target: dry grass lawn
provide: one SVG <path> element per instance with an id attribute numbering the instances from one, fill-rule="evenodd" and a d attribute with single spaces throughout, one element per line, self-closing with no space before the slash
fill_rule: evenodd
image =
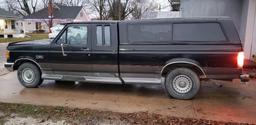
<path id="1" fill-rule="evenodd" d="M 0 43 L 13 42 L 21 42 L 28 41 L 37 40 L 44 39 L 48 39 L 48 34 L 26 34 L 31 37 L 19 38 L 0 38 Z"/>

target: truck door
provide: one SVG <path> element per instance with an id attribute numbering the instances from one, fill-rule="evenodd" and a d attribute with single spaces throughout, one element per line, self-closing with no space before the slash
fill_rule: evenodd
<path id="1" fill-rule="evenodd" d="M 99 24 L 94 24 L 92 27 L 92 37 L 93 35 L 92 50 L 91 55 L 92 67 L 93 75 L 96 77 L 103 77 L 118 78 L 118 51 L 117 28 L 117 24 L 115 23 L 103 23 Z"/>
<path id="2" fill-rule="evenodd" d="M 90 54 L 91 52 L 90 25 L 84 24 L 71 24 L 67 26 L 66 27 L 62 33 L 56 38 L 54 43 L 52 43 L 48 61 L 49 63 L 50 68 L 55 72 L 89 72 L 92 70 Z"/>

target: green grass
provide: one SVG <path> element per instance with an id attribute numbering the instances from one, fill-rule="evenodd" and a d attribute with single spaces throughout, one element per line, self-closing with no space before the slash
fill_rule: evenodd
<path id="1" fill-rule="evenodd" d="M 0 38 L 0 43 L 13 42 L 21 42 L 28 41 L 37 40 L 44 39 L 48 39 L 48 34 L 26 34 L 30 36 L 31 37 L 19 38 Z"/>

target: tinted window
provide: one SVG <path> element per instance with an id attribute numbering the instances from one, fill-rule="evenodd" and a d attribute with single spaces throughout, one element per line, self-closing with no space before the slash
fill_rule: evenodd
<path id="1" fill-rule="evenodd" d="M 207 41 L 211 42 L 216 41 L 226 41 L 226 38 L 221 28 L 220 24 L 216 23 L 186 23 L 184 24 L 173 24 L 173 40 L 176 41 L 199 41 L 199 42 L 203 41 Z"/>
<path id="2" fill-rule="evenodd" d="M 105 44 L 106 46 L 110 46 L 110 40 L 111 42 L 110 37 L 110 26 L 105 26 L 104 31 L 105 29 L 104 34 Z"/>
<path id="3" fill-rule="evenodd" d="M 66 31 L 64 32 L 63 33 L 59 39 L 58 38 L 57 44 L 65 44 L 66 42 Z"/>
<path id="4" fill-rule="evenodd" d="M 97 26 L 96 30 L 97 40 L 97 44 L 95 45 L 100 46 L 111 46 L 111 42 L 110 31 L 110 26 Z"/>
<path id="5" fill-rule="evenodd" d="M 145 43 L 150 42 L 150 43 L 155 42 L 163 42 L 171 41 L 172 37 L 171 28 L 171 24 L 143 24 L 137 25 L 139 24 L 135 24 L 131 25 L 128 25 L 128 38 L 129 42 Z"/>
<path id="6" fill-rule="evenodd" d="M 97 46 L 102 46 L 103 45 L 102 32 L 102 26 L 97 26 L 96 35 L 97 33 Z"/>
<path id="7" fill-rule="evenodd" d="M 87 35 L 88 37 L 87 33 L 88 35 L 87 27 L 85 26 L 70 26 L 69 28 L 68 26 L 67 40 L 70 45 L 87 45 Z"/>

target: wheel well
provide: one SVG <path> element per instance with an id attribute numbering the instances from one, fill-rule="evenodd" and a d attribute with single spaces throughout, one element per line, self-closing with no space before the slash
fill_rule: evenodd
<path id="1" fill-rule="evenodd" d="M 29 63 L 33 64 L 39 69 L 40 73 L 42 72 L 40 67 L 39 64 L 38 64 L 35 62 L 31 60 L 25 59 L 21 59 L 23 60 L 19 60 L 16 62 L 15 63 L 13 67 L 13 70 L 17 70 L 19 67 L 20 66 L 25 63 Z"/>
<path id="2" fill-rule="evenodd" d="M 164 68 L 161 73 L 161 75 L 165 77 L 168 73 L 170 71 L 177 68 L 187 68 L 192 70 L 196 73 L 197 73 L 198 76 L 202 76 L 206 77 L 205 72 L 201 69 L 199 69 L 201 68 L 197 66 L 192 64 L 182 63 L 178 63 L 174 64 L 171 64 L 165 67 Z"/>

